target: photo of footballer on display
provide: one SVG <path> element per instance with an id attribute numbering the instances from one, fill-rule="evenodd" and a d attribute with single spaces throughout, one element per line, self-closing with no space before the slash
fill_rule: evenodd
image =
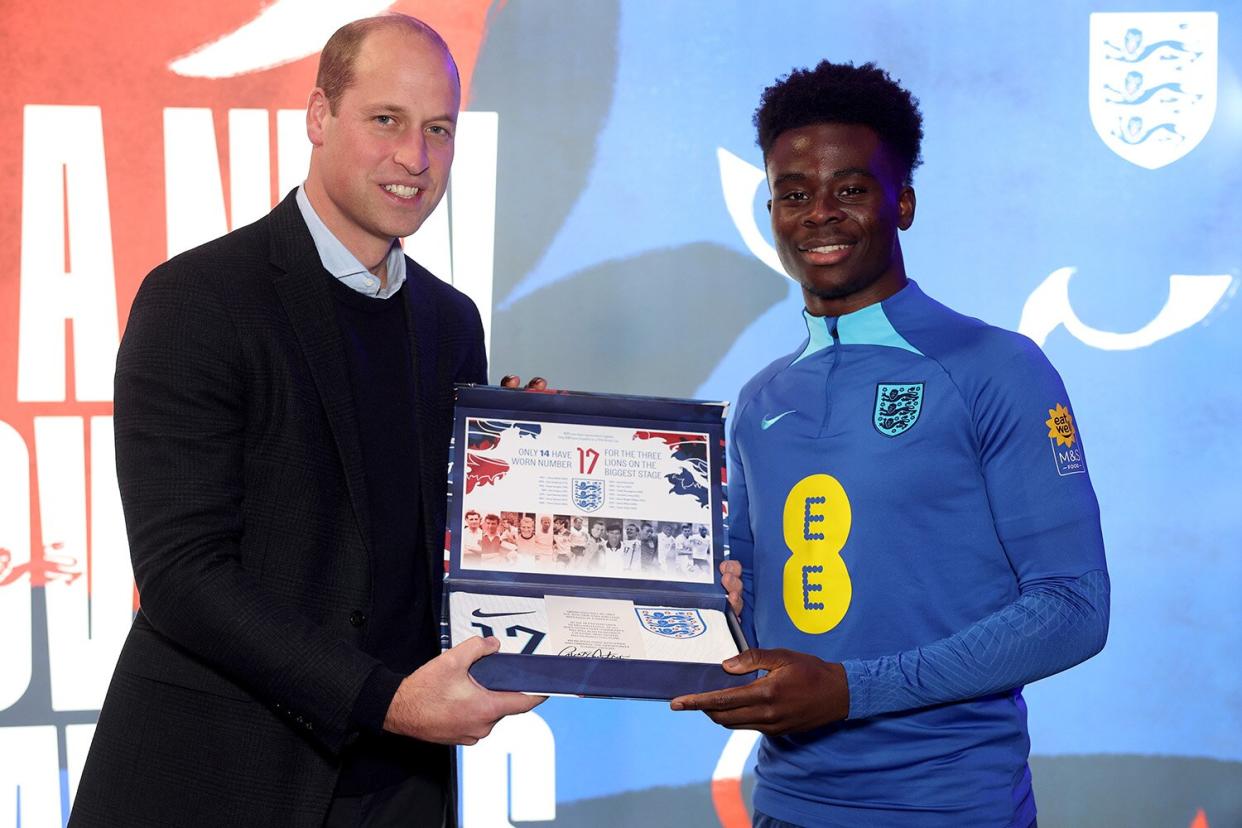
<path id="1" fill-rule="evenodd" d="M 461 528 L 461 567 L 469 569 L 710 583 L 712 579 L 712 544 L 709 525 L 700 523 L 509 511 L 484 512 L 468 507 Z"/>
<path id="2" fill-rule="evenodd" d="M 713 495 L 710 481 L 721 474 L 709 459 L 707 433 L 690 429 L 662 430 L 595 424 L 467 417 L 462 424 L 464 475 L 460 482 L 461 522 L 452 530 L 460 533 L 460 569 L 706 584 L 713 583 Z"/>

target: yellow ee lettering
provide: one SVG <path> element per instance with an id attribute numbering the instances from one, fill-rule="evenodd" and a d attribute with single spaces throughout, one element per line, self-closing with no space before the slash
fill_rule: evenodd
<path id="1" fill-rule="evenodd" d="M 803 531 L 803 536 L 805 540 L 825 540 L 823 533 L 812 533 L 810 529 L 812 523 L 823 522 L 826 518 L 821 514 L 813 514 L 811 510 L 812 505 L 825 503 L 827 498 L 820 496 L 818 497 L 809 497 L 805 499 Z"/>
<path id="2" fill-rule="evenodd" d="M 839 624 L 848 610 L 852 595 L 852 584 L 841 553 L 850 532 L 852 514 L 849 499 L 840 483 L 831 475 L 817 474 L 803 478 L 790 490 L 785 502 L 783 517 L 783 536 L 791 554 L 785 565 L 783 575 L 783 599 L 788 616 L 799 630 L 813 634 L 827 632 Z"/>
<path id="3" fill-rule="evenodd" d="M 823 567 L 818 565 L 808 565 L 803 567 L 803 605 L 806 610 L 822 610 L 826 607 L 820 602 L 811 602 L 810 597 L 811 592 L 821 592 L 823 588 L 821 584 L 815 583 L 811 583 L 809 576 L 813 573 L 823 573 Z"/>

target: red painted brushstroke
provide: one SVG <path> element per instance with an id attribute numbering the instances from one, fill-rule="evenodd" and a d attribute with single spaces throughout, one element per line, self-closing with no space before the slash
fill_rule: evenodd
<path id="1" fill-rule="evenodd" d="M 717 779 L 712 781 L 711 786 L 712 799 L 714 807 L 722 828 L 752 828 L 752 823 L 744 802 L 740 777 L 730 779 Z"/>

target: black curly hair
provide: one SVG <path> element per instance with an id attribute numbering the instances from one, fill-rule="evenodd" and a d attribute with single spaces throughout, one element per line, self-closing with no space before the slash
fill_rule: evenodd
<path id="1" fill-rule="evenodd" d="M 757 133 L 757 142 L 766 158 L 777 137 L 785 131 L 819 123 L 861 124 L 873 129 L 904 166 L 906 184 L 910 182 L 913 172 L 921 163 L 922 118 L 917 99 L 890 77 L 886 71 L 869 62 L 859 66 L 848 63 L 835 64 L 824 59 L 813 69 L 795 69 L 764 90 L 753 120 Z"/>

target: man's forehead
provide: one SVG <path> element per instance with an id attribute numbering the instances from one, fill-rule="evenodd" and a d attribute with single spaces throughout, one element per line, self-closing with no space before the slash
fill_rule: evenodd
<path id="1" fill-rule="evenodd" d="M 447 69 L 453 65 L 451 55 L 443 44 L 430 34 L 415 27 L 395 21 L 388 25 L 377 27 L 366 35 L 358 47 L 356 65 L 362 65 L 392 57 L 418 59 L 432 59 L 437 63 L 442 62 Z"/>
<path id="2" fill-rule="evenodd" d="M 359 46 L 353 65 L 354 86 L 367 77 L 378 77 L 386 82 L 397 73 L 408 72 L 451 79 L 460 94 L 458 73 L 452 57 L 444 45 L 426 33 L 402 26 L 388 26 L 370 32 Z"/>
<path id="3" fill-rule="evenodd" d="M 871 127 L 861 124 L 830 122 L 822 122 L 789 129 L 779 134 L 773 142 L 765 159 L 770 171 L 774 163 L 781 165 L 826 157 L 836 157 L 854 159 L 878 160 L 884 145 L 878 134 Z"/>
<path id="4" fill-rule="evenodd" d="M 861 124 L 821 123 L 788 130 L 776 138 L 765 157 L 766 175 L 770 187 L 774 188 L 789 180 L 807 179 L 812 176 L 837 178 L 853 175 L 865 175 L 888 185 L 901 186 L 908 175 L 900 158 L 872 127 Z"/>

